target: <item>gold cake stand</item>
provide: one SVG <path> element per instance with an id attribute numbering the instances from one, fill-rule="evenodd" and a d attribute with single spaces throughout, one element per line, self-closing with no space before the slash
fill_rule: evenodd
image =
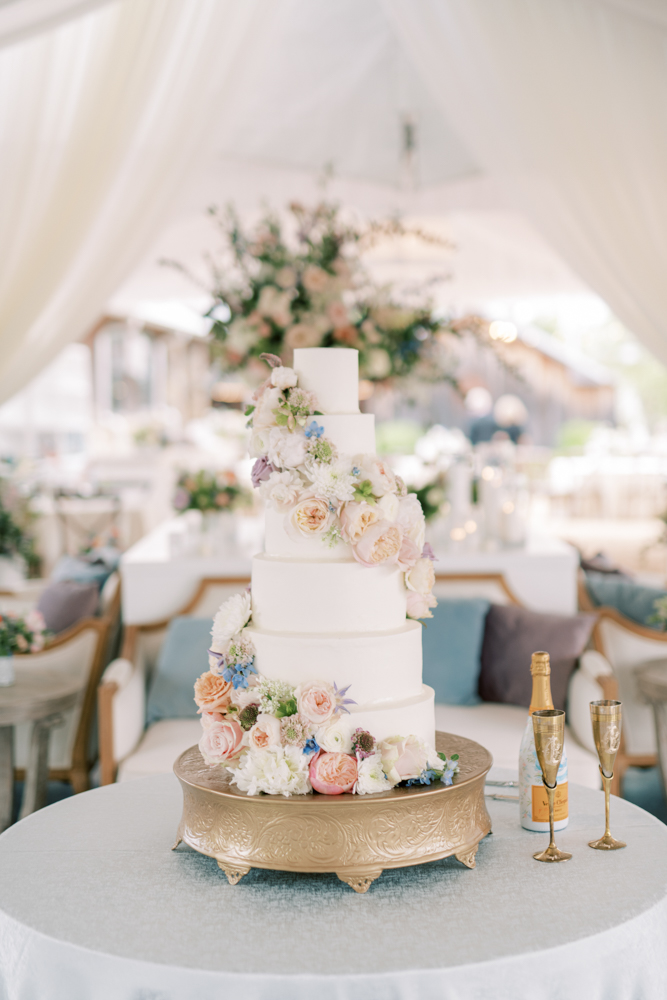
<path id="1" fill-rule="evenodd" d="M 490 753 L 478 743 L 456 735 L 436 733 L 436 748 L 449 756 L 459 753 L 461 770 L 450 787 L 436 781 L 433 785 L 394 789 L 377 795 L 327 795 L 315 793 L 307 796 L 248 796 L 230 784 L 227 769 L 207 767 L 196 745 L 183 753 L 173 767 L 182 786 L 184 798 L 183 812 L 174 849 L 183 841 L 201 854 L 213 857 L 233 885 L 253 868 L 312 873 L 334 872 L 357 892 L 364 893 L 385 868 L 397 868 L 430 862 L 453 855 L 468 868 L 473 868 L 480 840 L 492 830 L 484 798 L 484 780 L 493 762 Z"/>

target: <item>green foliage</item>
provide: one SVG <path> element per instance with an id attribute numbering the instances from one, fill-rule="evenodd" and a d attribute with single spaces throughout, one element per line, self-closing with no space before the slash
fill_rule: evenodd
<path id="1" fill-rule="evenodd" d="M 39 559 L 34 547 L 34 541 L 20 523 L 20 512 L 10 509 L 9 500 L 4 494 L 9 495 L 9 490 L 3 490 L 0 494 L 0 556 L 11 557 L 19 556 L 25 560 L 30 573 L 34 572 L 39 566 Z M 24 511 L 25 520 L 28 516 Z"/>
<path id="2" fill-rule="evenodd" d="M 557 448 L 560 450 L 566 450 L 583 449 L 587 443 L 592 433 L 600 424 L 582 419 L 573 419 L 563 423 L 559 429 L 557 440 Z"/>
<path id="3" fill-rule="evenodd" d="M 239 483 L 234 473 L 228 470 L 220 473 L 215 473 L 205 470 L 194 473 L 184 473 L 179 478 L 173 500 L 174 507 L 180 512 L 191 509 L 203 511 L 233 511 L 245 506 L 250 506 L 253 501 L 252 494 Z"/>

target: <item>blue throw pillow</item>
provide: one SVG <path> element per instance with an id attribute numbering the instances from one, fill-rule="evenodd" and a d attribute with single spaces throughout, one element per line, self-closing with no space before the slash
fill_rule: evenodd
<path id="1" fill-rule="evenodd" d="M 635 622 L 655 628 L 661 627 L 647 620 L 655 613 L 654 603 L 656 599 L 667 596 L 664 590 L 640 585 L 624 577 L 614 574 L 587 572 L 586 577 L 587 588 L 594 604 L 598 606 L 611 606 Z"/>
<path id="2" fill-rule="evenodd" d="M 66 580 L 83 584 L 95 583 L 100 591 L 101 590 L 109 576 L 117 568 L 120 556 L 117 550 L 106 548 L 95 550 L 84 556 L 63 556 L 58 559 L 50 578 L 55 582 Z"/>
<path id="3" fill-rule="evenodd" d="M 491 604 L 484 598 L 441 599 L 433 612 L 433 619 L 427 619 L 422 633 L 423 653 L 423 681 L 435 689 L 435 702 L 454 705 L 473 705 L 479 703 L 478 684 L 481 667 L 481 654 L 486 616 Z"/>
<path id="4" fill-rule="evenodd" d="M 193 688 L 195 680 L 208 669 L 208 650 L 211 644 L 211 620 L 183 616 L 174 618 L 169 625 L 148 694 L 147 705 L 147 725 L 162 719 L 185 718 L 195 718 L 197 714 Z"/>

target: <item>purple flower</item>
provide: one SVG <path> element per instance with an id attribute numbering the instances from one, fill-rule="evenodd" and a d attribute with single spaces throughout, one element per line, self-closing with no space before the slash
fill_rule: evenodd
<path id="1" fill-rule="evenodd" d="M 425 541 L 421 555 L 422 558 L 427 558 L 433 562 L 438 561 L 436 556 L 430 543 L 426 542 Z"/>
<path id="2" fill-rule="evenodd" d="M 186 508 L 189 502 L 190 497 L 187 491 L 179 488 L 175 493 L 173 499 L 173 505 L 175 509 L 182 510 Z"/>
<path id="3" fill-rule="evenodd" d="M 265 455 L 255 460 L 251 473 L 252 484 L 254 488 L 258 488 L 262 482 L 268 479 L 275 470 L 271 463 Z"/>

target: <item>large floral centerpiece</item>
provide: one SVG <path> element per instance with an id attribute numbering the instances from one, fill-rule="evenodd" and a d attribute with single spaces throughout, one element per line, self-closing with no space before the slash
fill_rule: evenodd
<path id="1" fill-rule="evenodd" d="M 401 295 L 373 283 L 361 261 L 362 253 L 383 238 L 409 235 L 432 243 L 442 241 L 417 229 L 408 229 L 396 221 L 359 226 L 343 221 L 337 205 L 323 202 L 310 209 L 298 203 L 290 204 L 287 225 L 276 215 L 266 214 L 252 231 L 246 231 L 231 208 L 225 214 L 216 208 L 210 210 L 221 231 L 226 251 L 225 261 L 211 261 L 213 304 L 209 310 L 215 347 L 224 372 L 242 370 L 253 378 L 260 369 L 257 361 L 263 353 L 274 353 L 289 361 L 294 348 L 348 346 L 359 350 L 360 377 L 375 382 L 413 374 L 423 380 L 455 382 L 449 340 L 465 331 L 486 338 L 487 323 L 474 316 L 448 320 L 437 315 L 421 290 L 407 290 Z M 184 270 L 177 262 L 170 264 Z"/>
<path id="2" fill-rule="evenodd" d="M 248 629 L 251 619 L 251 599 L 249 591 L 229 598 L 221 607 L 214 620 L 208 670 L 195 682 L 195 697 L 204 731 L 198 747 L 207 765 L 227 767 L 237 787 L 249 795 L 266 794 L 290 796 L 315 791 L 325 794 L 369 794 L 388 791 L 397 785 L 430 784 L 436 780 L 449 785 L 458 769 L 458 754 L 448 758 L 414 736 L 394 736 L 378 741 L 369 731 L 354 727 L 348 706 L 354 704 L 348 689 L 317 680 L 295 686 L 261 676 L 254 666 L 255 653 Z"/>
<path id="3" fill-rule="evenodd" d="M 251 506 L 253 501 L 252 493 L 240 483 L 235 473 L 231 470 L 215 472 L 207 470 L 201 470 L 195 473 L 185 472 L 179 476 L 172 502 L 175 509 L 179 512 L 190 510 L 199 510 L 203 512 L 229 512 Z"/>

